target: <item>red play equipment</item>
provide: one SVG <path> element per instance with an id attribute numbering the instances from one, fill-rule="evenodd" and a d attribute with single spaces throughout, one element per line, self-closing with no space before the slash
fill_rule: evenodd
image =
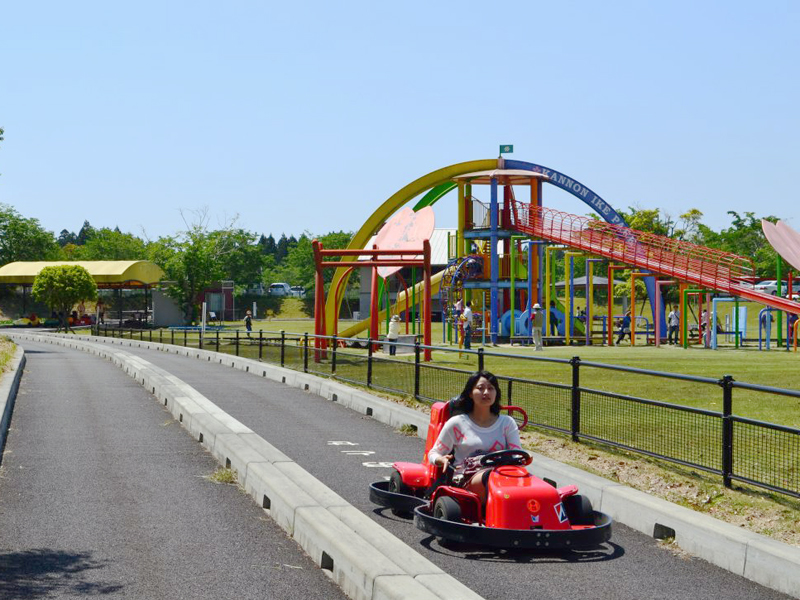
<path id="1" fill-rule="evenodd" d="M 431 361 L 431 312 L 431 256 L 430 241 L 425 239 L 421 249 L 348 249 L 325 250 L 318 240 L 312 240 L 315 264 L 315 348 L 324 352 L 327 348 L 327 340 L 323 337 L 325 333 L 325 296 L 322 272 L 323 268 L 353 267 L 353 258 L 349 261 L 325 261 L 324 258 L 369 256 L 372 260 L 358 261 L 357 267 L 372 267 L 371 309 L 370 339 L 375 340 L 379 338 L 377 279 L 377 267 L 422 267 L 424 276 L 423 309 L 425 317 L 423 330 L 424 360 Z M 315 361 L 320 359 L 319 352 L 315 352 Z"/>
<path id="2" fill-rule="evenodd" d="M 515 229 L 538 238 L 567 245 L 606 258 L 696 284 L 705 288 L 725 292 L 789 312 L 800 314 L 800 303 L 756 290 L 744 284 L 755 280 L 755 272 L 752 260 L 733 254 L 633 229 L 522 202 L 512 201 L 512 210 Z"/>

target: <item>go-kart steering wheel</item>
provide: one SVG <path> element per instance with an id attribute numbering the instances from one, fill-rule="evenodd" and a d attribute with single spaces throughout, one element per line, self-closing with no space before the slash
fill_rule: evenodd
<path id="1" fill-rule="evenodd" d="M 511 465 L 518 465 L 522 466 L 530 464 L 532 457 L 530 454 L 523 450 L 510 449 L 493 452 L 482 456 L 479 464 L 484 467 L 493 467 Z"/>

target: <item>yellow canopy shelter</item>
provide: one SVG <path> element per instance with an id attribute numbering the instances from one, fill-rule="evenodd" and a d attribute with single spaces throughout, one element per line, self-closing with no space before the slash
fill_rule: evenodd
<path id="1" fill-rule="evenodd" d="M 0 284 L 21 285 L 32 285 L 36 276 L 45 266 L 76 265 L 85 268 L 94 279 L 98 287 L 102 289 L 122 289 L 149 288 L 158 283 L 165 275 L 162 269 L 150 261 L 38 261 L 24 262 L 20 261 L 6 264 L 0 268 Z"/>

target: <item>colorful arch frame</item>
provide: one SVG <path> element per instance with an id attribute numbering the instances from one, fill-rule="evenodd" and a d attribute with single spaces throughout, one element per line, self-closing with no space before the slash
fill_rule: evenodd
<path id="1" fill-rule="evenodd" d="M 424 206 L 432 205 L 454 188 L 453 178 L 475 172 L 501 168 L 525 170 L 548 175 L 547 183 L 563 189 L 588 205 L 609 223 L 626 225 L 625 221 L 608 203 L 586 186 L 558 171 L 539 165 L 522 161 L 499 159 L 495 158 L 457 163 L 437 170 L 417 179 L 400 189 L 377 208 L 351 239 L 347 249 L 363 249 L 371 237 L 393 213 L 421 194 L 428 192 L 415 206 L 415 210 Z M 332 335 L 339 306 L 335 294 L 330 294 L 326 302 L 325 313 L 326 335 Z M 352 270 L 345 267 L 340 267 L 335 270 L 331 285 L 332 289 L 338 289 L 340 285 L 346 285 Z M 648 293 L 653 300 L 652 291 L 648 285 Z M 348 260 L 356 261 L 356 257 L 347 257 Z"/>

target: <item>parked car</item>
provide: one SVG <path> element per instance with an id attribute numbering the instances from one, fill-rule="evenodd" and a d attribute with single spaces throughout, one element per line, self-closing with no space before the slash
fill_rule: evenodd
<path id="1" fill-rule="evenodd" d="M 268 294 L 272 296 L 287 296 L 291 295 L 291 289 L 288 283 L 278 282 L 280 283 L 273 283 L 269 286 L 268 290 Z"/>
<path id="2" fill-rule="evenodd" d="M 754 286 L 754 290 L 775 295 L 777 295 L 777 280 L 766 280 L 758 283 Z"/>
<path id="3" fill-rule="evenodd" d="M 291 294 L 292 296 L 300 298 L 305 296 L 306 291 L 304 287 L 302 286 L 291 286 L 290 291 L 291 289 Z"/>
<path id="4" fill-rule="evenodd" d="M 760 282 L 754 286 L 755 290 L 764 292 L 773 295 L 777 295 L 777 280 L 766 280 Z M 784 280 L 781 285 L 781 295 L 785 297 L 789 297 L 788 282 Z M 796 294 L 800 293 L 800 282 L 792 281 L 792 293 Z"/>

